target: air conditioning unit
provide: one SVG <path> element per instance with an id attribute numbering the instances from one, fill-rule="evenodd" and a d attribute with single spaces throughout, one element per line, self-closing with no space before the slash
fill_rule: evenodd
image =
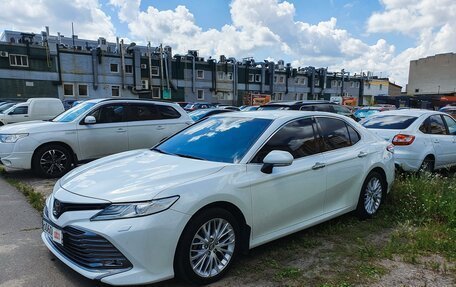
<path id="1" fill-rule="evenodd" d="M 0 51 L 0 57 L 8 57 L 9 53 L 8 55 L 8 52 L 4 51 Z"/>
<path id="2" fill-rule="evenodd" d="M 142 64 L 140 65 L 141 69 L 147 69 L 147 64 Z"/>

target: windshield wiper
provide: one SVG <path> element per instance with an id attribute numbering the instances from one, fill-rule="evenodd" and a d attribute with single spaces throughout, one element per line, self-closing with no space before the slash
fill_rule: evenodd
<path id="1" fill-rule="evenodd" d="M 169 155 L 170 153 L 164 151 L 158 148 L 154 148 L 151 150 L 156 151 L 160 153 Z"/>
<path id="2" fill-rule="evenodd" d="M 191 155 L 181 154 L 175 153 L 177 154 L 172 154 L 180 157 L 181 157 L 200 160 L 205 160 L 204 158 L 192 156 Z"/>

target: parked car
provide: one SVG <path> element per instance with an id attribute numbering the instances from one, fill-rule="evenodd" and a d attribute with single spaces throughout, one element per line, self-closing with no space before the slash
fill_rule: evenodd
<path id="1" fill-rule="evenodd" d="M 83 276 L 113 285 L 142 284 L 168 279 L 176 275 L 195 284 L 208 284 L 224 276 L 239 253 L 354 210 L 360 218 L 369 218 L 377 213 L 393 183 L 394 175 L 394 159 L 389 144 L 347 117 L 328 113 L 285 111 L 257 112 L 235 112 L 212 116 L 185 129 L 149 150 L 137 150 L 110 156 L 76 168 L 57 183 L 51 196 L 47 199 L 44 211 L 42 241 L 56 257 Z"/>
<path id="2" fill-rule="evenodd" d="M 188 105 L 191 105 L 193 103 L 191 102 L 177 102 L 177 104 L 178 104 L 183 108 L 184 108 Z"/>
<path id="3" fill-rule="evenodd" d="M 184 108 L 184 110 L 188 111 L 192 111 L 200 109 L 214 108 L 217 106 L 215 105 L 210 103 L 204 102 L 194 102 L 196 103 L 191 103 L 187 104 Z"/>
<path id="4" fill-rule="evenodd" d="M 222 109 L 230 110 L 235 111 L 241 111 L 240 108 L 236 107 L 237 106 L 223 105 L 218 105 L 217 108 Z"/>
<path id="5" fill-rule="evenodd" d="M 259 109 L 259 106 L 243 106 L 245 107 L 241 108 L 241 111 L 255 111 Z"/>
<path id="6" fill-rule="evenodd" d="M 0 115 L 0 126 L 13 123 L 17 123 L 21 122 L 39 120 L 49 120 L 53 118 L 64 111 L 63 105 L 60 99 L 54 98 L 30 98 L 26 102 L 17 104 L 4 111 L 4 113 Z"/>
<path id="7" fill-rule="evenodd" d="M 230 112 L 234 112 L 233 110 L 218 108 L 213 108 L 209 109 L 202 109 L 193 111 L 188 113 L 188 114 L 194 122 L 201 120 L 213 115 L 223 113 Z"/>
<path id="8" fill-rule="evenodd" d="M 444 107 L 443 107 L 438 111 L 443 112 L 449 114 L 451 116 L 455 119 L 456 119 L 456 106 L 446 106 Z"/>
<path id="9" fill-rule="evenodd" d="M 176 104 L 143 100 L 109 99 L 97 99 L 86 101 L 66 111 L 50 121 L 38 121 L 22 124 L 8 125 L 0 128 L 0 160 L 2 164 L 8 167 L 23 169 L 32 169 L 42 177 L 60 177 L 71 169 L 75 164 L 128 150 L 150 147 L 185 127 L 193 123 L 185 111 Z"/>
<path id="10" fill-rule="evenodd" d="M 336 103 L 331 102 L 327 101 L 308 100 L 306 101 L 281 102 L 271 102 L 265 105 L 260 106 L 257 110 L 290 110 L 313 111 L 318 111 L 329 112 L 344 115 L 349 117 L 353 117 L 351 111 L 347 108 Z"/>
<path id="11" fill-rule="evenodd" d="M 405 110 L 388 111 L 376 114 L 361 122 L 363 126 L 395 145 L 395 158 L 396 166 L 405 171 L 416 171 L 423 169 L 430 171 L 456 165 L 456 121 L 448 115 L 441 112 L 427 110 L 409 109 Z"/>

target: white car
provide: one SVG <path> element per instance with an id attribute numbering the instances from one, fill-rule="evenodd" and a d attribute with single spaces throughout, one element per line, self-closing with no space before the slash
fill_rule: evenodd
<path id="1" fill-rule="evenodd" d="M 437 169 L 449 167 L 456 165 L 456 121 L 446 113 L 428 110 L 407 109 L 387 111 L 374 115 L 362 122 L 362 125 L 396 146 L 394 156 L 397 167 L 405 171 L 416 171 L 423 169 L 430 171 Z"/>
<path id="2" fill-rule="evenodd" d="M 0 160 L 2 164 L 8 167 L 20 169 L 32 169 L 41 176 L 48 177 L 60 177 L 78 163 L 129 150 L 151 147 L 163 139 L 175 133 L 193 123 L 189 116 L 178 104 L 145 100 L 109 99 L 98 99 L 86 101 L 71 109 L 64 112 L 50 121 L 34 121 L 21 124 L 14 124 L 0 127 Z"/>
<path id="3" fill-rule="evenodd" d="M 84 276 L 114 285 L 142 284 L 156 282 L 178 276 L 196 284 L 205 284 L 216 281 L 226 273 L 238 253 L 354 210 L 362 218 L 370 217 L 377 212 L 394 180 L 394 163 L 391 145 L 367 130 L 349 118 L 329 113 L 290 111 L 263 111 L 230 113 L 215 115 L 189 127 L 151 149 L 126 152 L 104 158 L 76 168 L 57 182 L 44 210 L 42 240 L 53 254 L 70 267 Z"/>
<path id="4" fill-rule="evenodd" d="M 38 120 L 50 120 L 64 111 L 64 107 L 62 101 L 57 98 L 29 98 L 26 102 L 18 103 L 6 110 L 0 114 L 0 126 L 8 124 Z"/>

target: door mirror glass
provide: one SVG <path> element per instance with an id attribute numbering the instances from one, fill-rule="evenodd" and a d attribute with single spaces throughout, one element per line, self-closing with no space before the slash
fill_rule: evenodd
<path id="1" fill-rule="evenodd" d="M 84 123 L 87 124 L 95 124 L 96 122 L 96 120 L 94 116 L 87 116 L 86 118 L 85 116 Z"/>
<path id="2" fill-rule="evenodd" d="M 276 150 L 274 150 L 269 153 L 266 156 L 263 161 L 264 164 L 261 170 L 262 172 L 270 174 L 272 171 L 273 167 L 280 167 L 287 166 L 291 165 L 294 159 L 293 155 L 286 151 Z"/>

